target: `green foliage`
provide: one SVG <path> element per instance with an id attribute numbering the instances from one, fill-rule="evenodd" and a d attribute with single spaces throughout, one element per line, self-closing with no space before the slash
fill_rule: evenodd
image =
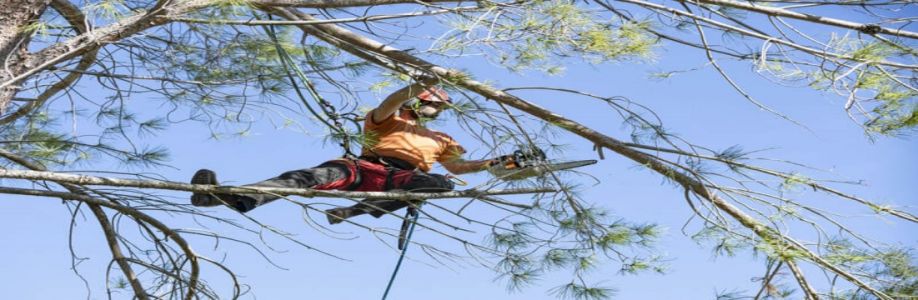
<path id="1" fill-rule="evenodd" d="M 129 285 L 129 284 L 126 279 L 122 277 L 118 277 L 112 284 L 112 287 L 115 289 L 127 289 Z"/>
<path id="2" fill-rule="evenodd" d="M 825 65 L 825 61 L 811 62 L 822 67 L 810 71 L 795 58 L 783 57 L 779 54 L 771 53 L 770 57 L 782 57 L 774 60 L 756 59 L 758 70 L 786 83 L 806 80 L 811 88 L 848 96 L 845 108 L 853 118 L 860 118 L 867 134 L 897 135 L 913 131 L 916 127 L 913 112 L 918 108 L 917 93 L 908 81 L 913 74 L 896 72 L 894 67 L 880 65 L 879 62 L 887 62 L 903 61 L 902 57 L 912 57 L 916 52 L 913 47 L 882 41 L 869 42 L 848 36 L 834 37 L 825 44 L 826 49 L 850 60 L 835 67 Z"/>
<path id="3" fill-rule="evenodd" d="M 290 89 L 290 84 L 286 77 L 286 71 L 280 62 L 278 50 L 271 38 L 260 31 L 253 31 L 243 35 L 232 35 L 219 26 L 194 26 L 188 34 L 197 34 L 208 37 L 204 45 L 189 43 L 170 43 L 168 47 L 165 64 L 161 67 L 173 77 L 182 78 L 207 83 L 207 88 L 216 89 L 223 86 L 230 87 L 249 82 L 256 82 L 262 93 L 268 95 L 281 95 Z M 281 29 L 277 34 L 280 46 L 297 63 L 320 69 L 329 68 L 341 62 L 339 50 L 318 44 L 302 44 L 292 42 L 294 34 L 288 29 Z M 231 102 L 229 98 L 201 97 L 201 103 L 208 104 L 219 102 Z M 365 67 L 362 63 L 350 63 L 343 66 L 356 72 Z M 172 95 L 177 99 L 198 100 L 190 94 L 177 94 Z"/>
<path id="4" fill-rule="evenodd" d="M 29 116 L 19 121 L 0 127 L 0 141 L 4 141 L 0 146 L 14 153 L 47 166 L 71 166 L 79 162 L 84 162 L 94 158 L 105 157 L 112 158 L 127 165 L 137 165 L 150 166 L 162 164 L 168 157 L 168 150 L 158 147 L 153 147 L 131 150 L 125 150 L 119 149 L 110 143 L 94 142 L 83 142 L 80 138 L 64 133 L 56 119 L 46 112 L 41 112 Z M 106 122 L 114 118 L 117 125 L 111 127 L 103 128 L 103 133 L 98 137 L 100 141 L 107 140 L 115 141 L 125 138 L 124 128 L 134 125 L 140 125 L 137 135 L 150 134 L 165 127 L 165 123 L 160 119 L 153 119 L 143 122 L 135 122 L 133 113 L 118 113 L 109 109 L 102 109 L 96 116 L 98 122 Z"/>
<path id="5" fill-rule="evenodd" d="M 534 263 L 530 256 L 512 253 L 508 253 L 495 265 L 502 278 L 506 279 L 508 283 L 508 290 L 515 291 L 533 282 L 538 278 L 539 270 L 538 266 Z"/>
<path id="6" fill-rule="evenodd" d="M 803 251 L 798 249 L 776 235 L 772 235 L 770 236 L 762 237 L 754 246 L 755 252 L 763 253 L 769 258 L 780 261 L 792 261 L 803 258 L 810 257 Z"/>
<path id="7" fill-rule="evenodd" d="M 458 33 L 443 39 L 436 45 L 435 50 L 442 53 L 462 53 L 471 45 L 496 48 L 499 52 L 496 56 L 498 62 L 513 70 L 536 69 L 552 74 L 559 74 L 565 67 L 558 59 L 565 57 L 577 56 L 593 64 L 611 61 L 650 57 L 656 39 L 646 31 L 650 26 L 650 22 L 612 22 L 569 1 L 535 1 L 530 5 L 522 7 L 515 18 L 508 17 L 493 24 L 471 20 L 452 21 L 448 24 Z"/>
<path id="8" fill-rule="evenodd" d="M 549 270 L 566 266 L 571 264 L 576 257 L 575 251 L 566 250 L 562 249 L 553 249 L 546 252 L 542 260 L 542 264 Z"/>
<path id="9" fill-rule="evenodd" d="M 793 173 L 788 176 L 784 180 L 781 184 L 781 189 L 788 191 L 798 191 L 803 188 L 812 184 L 814 184 L 812 180 L 804 175 L 797 173 Z"/>
<path id="10" fill-rule="evenodd" d="M 877 93 L 875 99 L 879 104 L 872 111 L 876 116 L 865 124 L 868 131 L 888 135 L 900 133 L 906 130 L 913 130 L 918 127 L 918 102 L 914 101 L 918 93 L 902 88 L 897 89 L 885 84 L 879 88 Z"/>
<path id="11" fill-rule="evenodd" d="M 653 224 L 633 224 L 622 220 L 608 221 L 609 213 L 596 208 L 579 208 L 575 214 L 568 210 L 557 210 L 539 207 L 526 211 L 527 215 L 547 216 L 556 223 L 557 233 L 551 233 L 552 237 L 546 241 L 539 235 L 544 233 L 544 222 L 535 223 L 527 217 L 525 222 L 513 222 L 495 228 L 489 237 L 488 242 L 494 249 L 502 252 L 497 267 L 502 279 L 507 280 L 509 290 L 514 290 L 533 282 L 545 271 L 570 270 L 576 278 L 607 265 L 609 259 L 613 258 L 620 263 L 620 272 L 624 274 L 635 274 L 647 271 L 664 272 L 664 266 L 662 258 L 654 256 L 648 257 L 629 253 L 637 249 L 650 249 L 660 233 L 659 227 Z M 575 282 L 552 289 L 552 293 L 564 298 L 579 299 L 606 299 L 614 293 L 611 289 L 581 282 Z M 563 196 L 552 200 L 547 207 L 562 207 L 570 204 L 569 199 Z M 567 188 L 573 192 L 574 188 Z"/>
<path id="12" fill-rule="evenodd" d="M 853 58 L 853 59 L 861 61 L 872 62 L 880 61 L 897 52 L 897 50 L 888 44 L 880 42 L 871 42 L 873 43 L 861 44 L 859 45 L 853 50 L 846 54 Z"/>
<path id="13" fill-rule="evenodd" d="M 254 8 L 250 0 L 212 0 L 215 5 L 217 13 L 213 14 L 213 18 L 218 19 L 225 19 L 231 16 L 239 16 L 250 13 L 253 8 Z"/>
<path id="14" fill-rule="evenodd" d="M 48 35 L 49 31 L 49 24 L 45 22 L 40 21 L 36 21 L 26 25 L 19 29 L 21 32 L 32 35 L 37 35 L 43 37 Z"/>
<path id="15" fill-rule="evenodd" d="M 596 240 L 597 245 L 606 250 L 610 250 L 617 246 L 624 246 L 637 245 L 649 247 L 660 236 L 660 228 L 655 224 L 629 224 L 621 220 L 610 225 L 603 235 Z"/>
<path id="16" fill-rule="evenodd" d="M 897 248 L 892 248 L 875 250 L 871 249 L 859 249 L 850 241 L 842 239 L 836 239 L 828 242 L 824 247 L 824 258 L 834 264 L 856 270 L 872 281 L 876 287 L 896 299 L 908 299 L 918 294 L 918 268 L 914 254 L 909 250 Z M 868 299 L 873 296 L 860 290 L 852 290 L 838 293 L 833 297 L 839 299 Z"/>
<path id="17" fill-rule="evenodd" d="M 165 119 L 161 118 L 154 118 L 143 122 L 138 123 L 138 135 L 142 137 L 145 136 L 150 136 L 155 135 L 157 131 L 161 131 L 167 128 L 167 123 Z"/>
<path id="18" fill-rule="evenodd" d="M 82 9 L 87 16 L 94 19 L 96 18 L 113 21 L 125 16 L 130 12 L 123 0 L 103 0 L 94 3 L 90 3 L 83 7 Z"/>
<path id="19" fill-rule="evenodd" d="M 40 129 L 32 128 L 22 136 L 22 141 L 28 141 L 28 146 L 24 149 L 28 149 L 25 153 L 26 156 L 41 161 L 57 161 L 62 162 L 61 157 L 68 151 L 72 149 L 72 145 L 67 142 L 66 136 L 45 131 Z"/>
<path id="20" fill-rule="evenodd" d="M 0 128 L 0 140 L 5 141 L 0 147 L 42 163 L 51 165 L 66 163 L 65 156 L 69 151 L 73 150 L 73 146 L 66 135 L 52 132 L 48 130 L 56 124 L 56 120 L 44 111 L 30 116 L 18 124 L 7 125 L 6 128 Z"/>
<path id="21" fill-rule="evenodd" d="M 580 300 L 603 299 L 607 299 L 615 295 L 616 291 L 615 289 L 602 287 L 592 287 L 587 285 L 574 282 L 570 282 L 570 283 L 554 288 L 551 292 L 562 299 L 575 299 Z"/>
<path id="22" fill-rule="evenodd" d="M 749 248 L 748 243 L 732 234 L 725 232 L 720 228 L 713 226 L 706 226 L 691 236 L 692 239 L 700 243 L 711 243 L 713 254 L 718 256 L 723 255 L 729 257 L 735 256 L 740 250 Z"/>

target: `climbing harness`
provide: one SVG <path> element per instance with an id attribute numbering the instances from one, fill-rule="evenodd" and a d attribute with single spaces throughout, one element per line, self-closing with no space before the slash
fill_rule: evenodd
<path id="1" fill-rule="evenodd" d="M 413 206 L 409 206 L 402 224 L 398 244 L 398 248 L 401 252 L 384 293 L 381 299 L 386 300 L 390 290 L 402 263 L 413 232 L 419 215 L 417 210 L 419 209 Z"/>

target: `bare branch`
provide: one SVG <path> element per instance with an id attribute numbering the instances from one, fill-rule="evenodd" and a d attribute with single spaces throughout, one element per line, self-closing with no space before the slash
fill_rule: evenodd
<path id="1" fill-rule="evenodd" d="M 19 170 L 0 169 L 0 178 L 9 178 L 35 180 L 45 180 L 80 185 L 95 185 L 148 188 L 195 192 L 200 193 L 261 193 L 283 195 L 292 195 L 306 197 L 366 198 L 374 198 L 408 200 L 442 199 L 451 198 L 475 198 L 483 196 L 542 193 L 557 192 L 550 188 L 527 188 L 481 191 L 472 189 L 468 190 L 433 193 L 389 192 L 369 192 L 284 188 L 262 187 L 235 187 L 192 184 L 166 181 L 142 180 L 67 174 L 63 173 Z"/>
<path id="2" fill-rule="evenodd" d="M 913 32 L 905 30 L 888 28 L 873 24 L 865 24 L 815 15 L 796 12 L 785 9 L 763 6 L 729 0 L 691 0 L 687 2 L 701 3 L 732 7 L 753 12 L 757 12 L 773 16 L 786 17 L 827 25 L 856 30 L 863 33 L 870 34 L 880 33 L 890 35 L 918 39 L 918 32 Z"/>

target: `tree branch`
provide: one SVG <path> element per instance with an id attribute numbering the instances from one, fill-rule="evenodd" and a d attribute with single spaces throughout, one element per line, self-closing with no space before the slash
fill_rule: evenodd
<path id="1" fill-rule="evenodd" d="M 309 197 L 358 198 L 378 198 L 408 200 L 442 199 L 447 198 L 476 198 L 485 196 L 558 192 L 550 188 L 525 188 L 483 191 L 472 189 L 456 191 L 433 193 L 391 192 L 369 192 L 284 188 L 262 187 L 239 187 L 191 184 L 176 182 L 149 180 L 141 180 L 68 174 L 52 172 L 0 169 L 0 178 L 8 178 L 34 180 L 43 180 L 81 185 L 97 185 L 127 187 L 146 188 L 207 193 L 263 193 Z"/>
<path id="2" fill-rule="evenodd" d="M 785 260 L 794 277 L 800 286 L 807 300 L 819 300 L 818 294 L 812 287 L 808 282 L 802 272 L 799 268 L 796 263 L 793 259 Z"/>
<path id="3" fill-rule="evenodd" d="M 465 8 L 445 9 L 430 11 L 422 11 L 398 14 L 380 15 L 374 15 L 358 17 L 308 21 L 261 20 L 229 20 L 199 19 L 179 17 L 174 17 L 170 18 L 172 21 L 190 23 L 214 24 L 219 25 L 240 25 L 251 26 L 274 25 L 305 25 L 318 24 L 337 23 L 360 22 L 367 22 L 371 21 L 413 17 L 437 15 L 446 13 L 450 13 L 458 11 L 467 11 L 477 9 L 477 7 L 463 7 Z"/>
<path id="4" fill-rule="evenodd" d="M 766 14 L 771 16 L 786 17 L 816 23 L 850 29 L 869 34 L 874 34 L 879 33 L 915 39 L 918 39 L 918 33 L 904 30 L 886 28 L 878 25 L 870 24 L 865 24 L 838 19 L 796 12 L 780 8 L 762 6 L 729 0 L 690 0 L 686 2 L 698 4 L 703 3 L 731 7 L 748 11 Z"/>

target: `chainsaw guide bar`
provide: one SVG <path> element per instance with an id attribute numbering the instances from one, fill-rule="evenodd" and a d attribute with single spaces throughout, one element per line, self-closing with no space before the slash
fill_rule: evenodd
<path id="1" fill-rule="evenodd" d="M 508 168 L 508 166 L 501 164 L 493 166 L 488 169 L 488 172 L 497 178 L 503 180 L 518 180 L 542 175 L 548 172 L 564 170 L 576 168 L 595 164 L 598 160 L 577 160 L 579 161 L 556 162 L 546 161 L 542 162 L 538 162 L 529 166 L 518 168 Z"/>

